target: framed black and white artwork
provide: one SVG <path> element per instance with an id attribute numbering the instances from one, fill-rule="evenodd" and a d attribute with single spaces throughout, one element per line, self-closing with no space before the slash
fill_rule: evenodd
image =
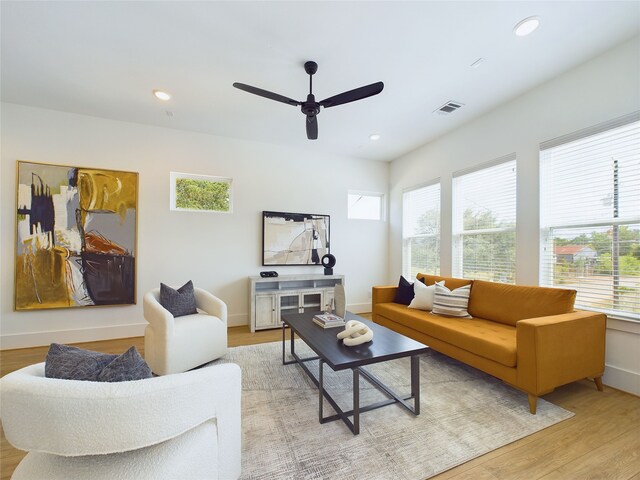
<path id="1" fill-rule="evenodd" d="M 330 215 L 263 211 L 263 265 L 267 266 L 292 265 L 321 265 L 321 257 L 330 252 Z"/>

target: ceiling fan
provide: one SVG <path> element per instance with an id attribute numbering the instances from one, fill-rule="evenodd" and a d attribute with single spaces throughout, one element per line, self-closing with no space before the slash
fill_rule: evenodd
<path id="1" fill-rule="evenodd" d="M 306 130 L 308 139 L 313 140 L 318 138 L 318 131 L 317 116 L 320 112 L 320 107 L 327 108 L 344 104 L 359 100 L 379 94 L 383 90 L 384 86 L 383 82 L 379 82 L 357 88 L 328 98 L 317 103 L 312 92 L 312 76 L 317 72 L 318 66 L 316 62 L 309 61 L 304 64 L 304 68 L 309 77 L 309 93 L 305 102 L 295 100 L 272 92 L 248 85 L 240 83 L 233 83 L 234 87 L 247 92 L 294 106 L 301 106 L 302 113 L 306 115 Z"/>

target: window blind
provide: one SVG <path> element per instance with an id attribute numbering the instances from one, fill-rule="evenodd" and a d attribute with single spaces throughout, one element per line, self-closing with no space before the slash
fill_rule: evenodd
<path id="1" fill-rule="evenodd" d="M 541 177 L 541 241 L 540 276 L 542 285 L 577 289 L 576 307 L 595 310 L 630 319 L 640 320 L 640 118 L 637 113 L 583 131 L 584 137 L 574 133 L 563 143 L 557 141 L 541 145 L 540 159 Z"/>
<path id="2" fill-rule="evenodd" d="M 453 180 L 453 270 L 455 276 L 473 279 L 480 279 L 515 284 L 516 233 L 516 163 L 515 154 L 511 154 L 472 171 L 455 172 Z"/>
<path id="3" fill-rule="evenodd" d="M 440 182 L 403 192 L 403 225 L 402 229 L 403 239 L 403 275 L 409 279 L 414 279 L 417 273 L 425 273 L 438 275 L 440 271 Z"/>

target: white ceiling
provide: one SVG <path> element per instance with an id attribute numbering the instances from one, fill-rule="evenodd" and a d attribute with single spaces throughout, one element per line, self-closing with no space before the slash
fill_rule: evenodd
<path id="1" fill-rule="evenodd" d="M 367 159 L 391 160 L 413 149 L 640 32 L 640 1 L 390 2 L 183 2 L 32 2 L 1 1 L 1 101 L 120 120 L 304 148 Z M 307 60 L 315 60 L 320 66 L 313 80 L 317 100 L 381 80 L 386 88 L 379 96 L 321 111 L 318 117 L 319 140 L 306 140 L 304 115 L 296 108 L 233 89 L 232 82 L 242 82 L 302 101 L 308 92 L 308 77 L 301 66 Z M 541 27 L 529 37 L 518 38 L 511 31 L 518 21 L 533 14 L 541 17 Z M 465 103 L 465 107 L 448 116 L 431 113 L 449 99 Z M 159 102 L 150 92 L 157 87 L 173 94 L 171 102 Z M 480 57 L 487 59 L 477 69 L 469 65 Z M 368 139 L 373 132 L 382 135 L 377 143 Z"/>

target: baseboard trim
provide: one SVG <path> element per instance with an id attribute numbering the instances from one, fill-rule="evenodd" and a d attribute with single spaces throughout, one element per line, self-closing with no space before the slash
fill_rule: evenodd
<path id="1" fill-rule="evenodd" d="M 7 334 L 0 336 L 0 350 L 5 350 L 43 346 L 53 343 L 67 343 L 65 344 L 144 336 L 145 323 L 76 329 L 47 331 L 16 334 Z M 249 317 L 248 313 L 228 315 L 228 327 L 249 326 Z M 347 309 L 355 314 L 371 312 L 371 303 L 361 303 L 359 304 L 348 304 Z"/>
<path id="2" fill-rule="evenodd" d="M 605 368 L 605 372 L 602 379 L 604 384 L 612 387 L 635 395 L 640 397 L 640 373 L 631 371 L 618 367 L 606 364 Z"/>
<path id="3" fill-rule="evenodd" d="M 227 323 L 228 327 L 245 326 L 249 325 L 249 315 L 246 313 L 242 314 L 234 314 L 228 315 L 227 319 Z"/>
<path id="4" fill-rule="evenodd" d="M 366 313 L 370 313 L 372 310 L 370 301 L 366 303 L 350 304 L 347 306 L 347 310 L 353 313 L 357 314 Z"/>
<path id="5" fill-rule="evenodd" d="M 0 350 L 6 350 L 42 346 L 46 346 L 52 343 L 76 343 L 143 336 L 147 323 L 145 323 L 76 329 L 38 332 L 15 334 L 8 334 L 0 336 Z"/>

